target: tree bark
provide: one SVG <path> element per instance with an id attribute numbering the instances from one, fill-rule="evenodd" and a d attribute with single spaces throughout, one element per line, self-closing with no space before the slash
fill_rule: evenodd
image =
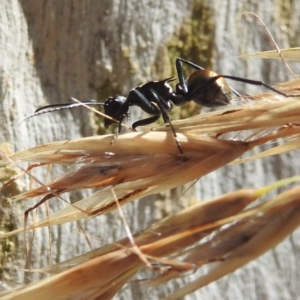
<path id="1" fill-rule="evenodd" d="M 242 11 L 256 12 L 268 26 L 280 48 L 299 46 L 299 36 L 300 4 L 288 1 L 271 1 L 257 2 L 225 0 L 203 1 L 180 1 L 115 0 L 89 1 L 1 0 L 0 5 L 0 62 L 1 79 L 0 100 L 0 143 L 7 142 L 13 145 L 16 152 L 40 144 L 94 134 L 97 129 L 94 121 L 85 109 L 80 109 L 44 115 L 19 124 L 21 120 L 43 104 L 68 102 L 71 96 L 81 100 L 96 99 L 103 101 L 109 96 L 119 94 L 126 95 L 130 89 L 148 81 L 170 77 L 176 56 L 182 56 L 222 74 L 227 74 L 261 80 L 270 84 L 288 79 L 287 71 L 279 61 L 237 59 L 240 54 L 275 49 L 260 22 L 251 15 L 241 16 Z M 177 202 L 173 201 L 183 188 L 162 195 L 163 201 L 158 201 L 155 196 L 128 204 L 123 208 L 133 233 L 143 229 L 165 214 L 170 214 L 191 204 L 192 199 L 205 200 L 242 187 L 258 187 L 295 174 L 299 169 L 298 151 L 238 166 L 229 166 L 203 177 L 194 188 Z M 299 230 L 286 241 L 259 259 L 233 274 L 190 295 L 186 299 L 297 299 L 300 292 L 299 283 Z M 79 234 L 76 223 L 51 228 L 52 247 L 52 262 L 62 261 L 89 250 L 86 240 Z M 33 280 L 41 276 L 22 272 L 25 258 L 22 235 L 13 239 L 3 261 L 2 281 L 12 286 Z M 100 242 L 92 238 L 93 248 L 125 237 L 119 214 L 115 212 L 89 221 L 83 225 L 90 235 L 101 238 Z M 9 207 L 5 199 L 29 186 L 29 180 L 23 177 L 15 187 L 1 196 L 3 229 L 23 226 L 23 210 L 37 202 L 13 203 Z M 33 269 L 45 267 L 49 262 L 48 230 L 44 229 L 36 231 L 31 255 Z M 129 285 L 120 292 L 119 298 L 136 299 L 149 298 L 138 282 Z M 193 280 L 195 274 L 162 287 L 151 294 L 151 300 L 162 297 L 183 282 Z M 247 93 L 255 91 L 252 87 L 232 82 L 235 88 Z M 65 205 L 57 199 L 52 199 L 48 205 L 56 209 Z M 132 111 L 130 123 L 141 116 L 141 110 Z M 83 191 L 70 196 L 72 201 L 82 197 Z M 45 182 L 46 173 L 33 173 Z M 43 207 L 41 215 L 47 214 Z"/>

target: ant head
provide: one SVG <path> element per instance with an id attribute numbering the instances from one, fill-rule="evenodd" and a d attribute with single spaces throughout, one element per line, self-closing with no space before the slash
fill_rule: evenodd
<path id="1" fill-rule="evenodd" d="M 104 113 L 120 122 L 121 122 L 126 115 L 127 115 L 128 109 L 128 105 L 126 105 L 126 98 L 122 96 L 118 96 L 114 97 L 111 97 L 106 100 L 104 104 Z M 104 119 L 104 124 L 105 128 L 108 128 L 111 124 L 116 122 L 109 119 Z"/>

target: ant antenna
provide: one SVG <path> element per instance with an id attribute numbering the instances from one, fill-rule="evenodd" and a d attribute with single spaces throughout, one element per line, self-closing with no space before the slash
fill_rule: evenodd
<path id="1" fill-rule="evenodd" d="M 52 112 L 59 111 L 67 109 L 70 109 L 78 107 L 87 105 L 88 106 L 104 106 L 104 103 L 99 103 L 95 100 L 88 100 L 90 101 L 86 101 L 75 103 L 68 103 L 56 104 L 52 104 L 40 107 L 41 108 L 36 109 L 34 113 L 33 114 L 26 117 L 20 122 L 20 124 L 25 121 L 32 118 L 33 117 L 47 113 Z"/>

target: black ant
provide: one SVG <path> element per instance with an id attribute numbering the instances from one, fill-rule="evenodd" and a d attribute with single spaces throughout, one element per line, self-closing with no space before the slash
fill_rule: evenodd
<path id="1" fill-rule="evenodd" d="M 185 104 L 186 102 L 193 101 L 198 104 L 208 107 L 213 107 L 229 105 L 234 93 L 238 98 L 242 95 L 228 85 L 225 79 L 229 79 L 250 84 L 264 87 L 286 97 L 290 96 L 294 97 L 297 95 L 288 95 L 260 81 L 252 80 L 244 78 L 226 75 L 220 75 L 212 71 L 203 68 L 196 64 L 181 58 L 176 58 L 176 68 L 179 83 L 176 85 L 175 92 L 168 83 L 176 79 L 171 77 L 161 81 L 152 81 L 131 90 L 126 98 L 122 96 L 110 97 L 103 103 L 98 103 L 92 100 L 81 103 L 87 105 L 93 105 L 104 106 L 104 113 L 113 119 L 104 119 L 105 128 L 107 128 L 113 123 L 119 122 L 118 134 L 120 133 L 123 120 L 128 114 L 129 106 L 137 106 L 153 117 L 140 120 L 132 124 L 133 131 L 140 126 L 148 125 L 155 122 L 161 115 L 165 123 L 169 123 L 175 137 L 179 151 L 183 153 L 181 146 L 177 138 L 175 130 L 172 125 L 169 118 L 169 114 L 172 109 L 172 103 L 177 106 Z M 36 110 L 34 114 L 30 117 L 43 113 L 64 109 L 77 107 L 81 105 L 80 103 L 68 103 L 66 104 L 56 104 L 44 106 Z M 183 63 L 197 70 L 187 78 L 184 76 Z"/>

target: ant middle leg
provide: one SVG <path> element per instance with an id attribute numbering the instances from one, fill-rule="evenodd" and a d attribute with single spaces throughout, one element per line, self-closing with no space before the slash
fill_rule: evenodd
<path id="1" fill-rule="evenodd" d="M 180 154 L 183 154 L 183 150 L 181 145 L 179 141 L 175 130 L 172 124 L 168 114 L 162 106 L 162 103 L 160 102 L 164 101 L 162 98 L 153 91 L 152 90 L 153 97 L 157 100 L 157 104 L 161 112 L 161 114 L 165 123 L 168 123 L 173 133 L 177 146 L 179 150 Z M 170 106 L 169 108 L 171 111 L 172 106 Z M 165 102 L 164 104 L 166 104 Z"/>
<path id="2" fill-rule="evenodd" d="M 138 121 L 133 124 L 133 129 L 139 126 L 143 125 L 147 125 L 154 122 L 162 115 L 164 122 L 169 124 L 175 138 L 177 146 L 181 154 L 183 154 L 183 151 L 175 131 L 174 127 L 173 127 L 169 118 L 168 113 L 172 109 L 172 105 L 169 101 L 169 99 L 165 99 L 161 97 L 159 93 L 155 89 L 151 88 L 147 90 L 147 97 L 137 89 L 132 90 L 128 98 L 131 104 L 140 107 L 144 111 L 155 116 L 149 118 Z"/>

